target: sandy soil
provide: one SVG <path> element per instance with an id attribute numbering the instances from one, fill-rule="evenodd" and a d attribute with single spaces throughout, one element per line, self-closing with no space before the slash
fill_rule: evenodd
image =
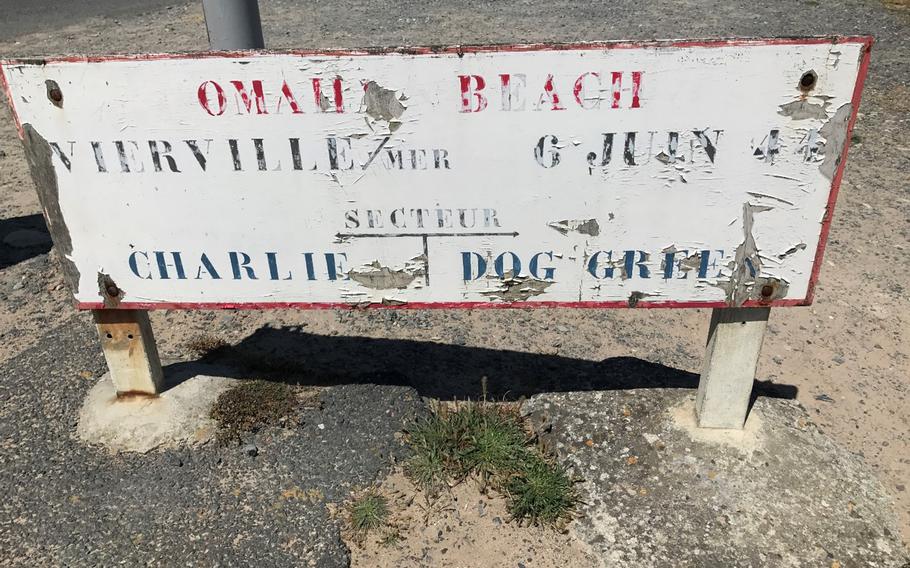
<path id="1" fill-rule="evenodd" d="M 582 543 L 567 534 L 550 528 L 522 527 L 509 520 L 504 497 L 492 494 L 482 496 L 476 482 L 471 480 L 459 484 L 432 500 L 428 500 L 401 472 L 395 472 L 378 487 L 378 493 L 387 497 L 390 511 L 388 527 L 371 533 L 365 538 L 349 533 L 343 536 L 352 552 L 352 566 L 383 568 L 404 568 L 430 566 L 445 568 L 513 568 L 517 566 L 548 568 L 594 565 L 594 560 Z"/>
<path id="2" fill-rule="evenodd" d="M 850 450 L 862 454 L 894 497 L 901 516 L 905 542 L 910 539 L 910 397 L 910 342 L 909 337 L 910 287 L 905 266 L 910 262 L 910 191 L 910 93 L 903 63 L 910 55 L 897 38 L 910 36 L 910 15 L 902 1 L 888 5 L 855 3 L 859 27 L 891 36 L 874 54 L 814 307 L 773 310 L 757 376 L 796 396 L 825 431 Z M 478 396 L 480 374 L 489 374 L 492 388 L 525 380 L 559 389 L 574 361 L 588 362 L 628 356 L 694 373 L 699 373 L 709 314 L 705 311 L 495 310 L 488 311 L 154 312 L 153 322 L 164 357 L 194 358 L 186 342 L 202 334 L 240 345 L 266 326 L 291 326 L 302 338 L 352 336 L 396 339 L 553 356 L 553 368 L 541 368 L 535 377 L 507 377 L 509 369 L 454 368 L 449 381 Z M 64 29 L 0 39 L 0 56 L 80 52 L 153 51 L 204 49 L 205 37 L 201 9 L 195 4 L 119 20 L 88 20 Z M 267 38 L 275 46 L 347 45 L 437 42 L 443 9 L 433 4 L 416 21 L 388 18 L 357 32 L 317 5 L 304 12 L 277 0 L 262 3 Z M 0 270 L 0 357 L 7 359 L 32 344 L 41 330 L 78 316 L 68 302 L 58 271 L 43 255 Z M 0 220 L 39 214 L 40 210 L 10 118 L 5 110 L 0 113 Z M 476 40 L 535 40 L 542 36 L 527 18 L 545 17 L 540 7 L 521 17 L 514 6 L 517 28 L 497 30 L 502 21 L 483 13 L 445 14 L 446 37 Z M 633 28 L 629 35 L 722 35 L 754 24 L 754 33 L 785 34 L 783 19 L 742 17 L 741 27 L 716 22 L 719 18 L 740 14 L 735 7 L 721 7 L 695 31 L 658 32 Z M 581 14 L 572 32 L 563 24 L 548 33 L 558 39 L 610 39 L 624 34 Z M 485 535 L 494 514 L 463 521 L 469 530 Z M 456 558 L 456 536 L 445 536 L 451 558 Z M 369 11 L 363 8 L 355 15 L 370 23 Z M 510 528 L 496 528 L 507 543 Z M 390 480 L 390 490 L 398 490 L 401 480 Z M 400 558 L 412 553 L 408 543 Z M 357 554 L 371 555 L 369 546 Z M 466 499 L 474 509 L 477 498 Z"/>

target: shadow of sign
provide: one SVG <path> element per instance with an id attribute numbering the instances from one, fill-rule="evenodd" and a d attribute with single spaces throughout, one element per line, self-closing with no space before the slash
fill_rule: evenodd
<path id="1" fill-rule="evenodd" d="M 447 400 L 472 398 L 482 397 L 482 378 L 487 377 L 489 399 L 497 400 L 516 400 L 545 392 L 556 392 L 653 388 L 698 388 L 698 374 L 632 357 L 613 357 L 599 362 L 562 356 L 463 346 L 411 340 L 316 335 L 307 333 L 296 327 L 270 328 L 259 329 L 235 346 L 218 347 L 196 362 L 169 365 L 165 370 L 171 382 L 179 382 L 200 371 L 198 363 L 217 366 L 219 371 L 240 378 L 256 377 L 269 380 L 317 386 L 357 383 L 411 386 L 422 396 Z M 755 396 L 794 399 L 797 393 L 797 387 L 758 381 L 755 386 Z"/>
<path id="2" fill-rule="evenodd" d="M 42 254 L 48 253 L 51 248 L 52 242 L 43 218 L 40 214 L 30 215 L 0 220 L 0 270 Z"/>

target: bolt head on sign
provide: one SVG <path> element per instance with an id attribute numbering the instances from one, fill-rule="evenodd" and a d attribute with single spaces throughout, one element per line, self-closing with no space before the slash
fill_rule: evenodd
<path id="1" fill-rule="evenodd" d="M 362 51 L 228 53 L 57 58 L 0 62 L 0 73 L 65 272 L 79 307 L 97 309 L 114 289 L 122 308 L 193 307 L 310 307 L 388 305 L 419 307 L 572 306 L 706 307 L 810 304 L 869 57 L 871 38 L 857 37 L 394 49 Z"/>

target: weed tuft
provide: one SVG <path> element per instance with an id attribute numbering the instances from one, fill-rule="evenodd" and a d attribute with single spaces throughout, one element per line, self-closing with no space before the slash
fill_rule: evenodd
<path id="1" fill-rule="evenodd" d="M 365 536 L 368 533 L 386 525 L 386 522 L 389 516 L 389 511 L 387 499 L 375 492 L 369 492 L 351 502 L 349 511 L 350 515 L 350 524 L 353 531 L 361 537 Z"/>
<path id="2" fill-rule="evenodd" d="M 509 496 L 511 514 L 518 521 L 528 520 L 533 524 L 557 524 L 570 518 L 577 502 L 574 484 L 565 470 L 547 460 L 528 434 L 521 419 L 513 409 L 494 404 L 466 402 L 451 408 L 440 406 L 429 416 L 415 423 L 405 435 L 413 453 L 405 464 L 405 472 L 421 489 L 433 495 L 448 484 L 457 483 L 470 476 L 477 477 L 483 489 L 490 487 Z"/>
<path id="3" fill-rule="evenodd" d="M 222 442 L 239 441 L 243 432 L 254 432 L 265 426 L 286 423 L 292 416 L 298 401 L 295 391 L 291 386 L 281 383 L 256 380 L 244 382 L 227 390 L 218 397 L 211 411 L 211 416 L 219 425 L 219 438 Z"/>
<path id="4" fill-rule="evenodd" d="M 536 456 L 529 460 L 522 474 L 513 476 L 504 487 L 509 497 L 509 511 L 512 517 L 519 520 L 526 520 L 532 524 L 560 525 L 571 520 L 577 499 L 574 484 L 564 467 L 540 457 Z"/>
<path id="5" fill-rule="evenodd" d="M 392 547 L 396 546 L 404 540 L 404 538 L 401 533 L 397 528 L 389 528 L 382 537 L 379 542 L 383 547 Z"/>
<path id="6" fill-rule="evenodd" d="M 467 442 L 462 449 L 458 458 L 464 474 L 472 473 L 479 476 L 483 486 L 501 481 L 501 477 L 522 471 L 526 463 L 531 457 L 528 445 L 530 439 L 516 414 L 493 407 L 472 404 L 462 412 L 466 419 L 466 434 Z"/>

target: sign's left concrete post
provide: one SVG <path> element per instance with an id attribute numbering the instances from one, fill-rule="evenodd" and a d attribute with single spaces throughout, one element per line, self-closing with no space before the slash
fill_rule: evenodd
<path id="1" fill-rule="evenodd" d="M 163 387 L 163 373 L 158 352 L 149 319 L 148 312 L 143 310 L 113 310 L 94 310 L 94 316 L 105 358 L 118 396 L 128 394 L 158 395 Z"/>
<path id="2" fill-rule="evenodd" d="M 145 310 L 94 310 L 94 316 L 106 361 L 118 395 L 129 394 L 158 395 L 163 388 L 163 372 L 148 314 Z M 212 49 L 255 49 L 264 47 L 264 43 L 259 12 L 258 0 L 202 0 L 209 42 Z"/>

